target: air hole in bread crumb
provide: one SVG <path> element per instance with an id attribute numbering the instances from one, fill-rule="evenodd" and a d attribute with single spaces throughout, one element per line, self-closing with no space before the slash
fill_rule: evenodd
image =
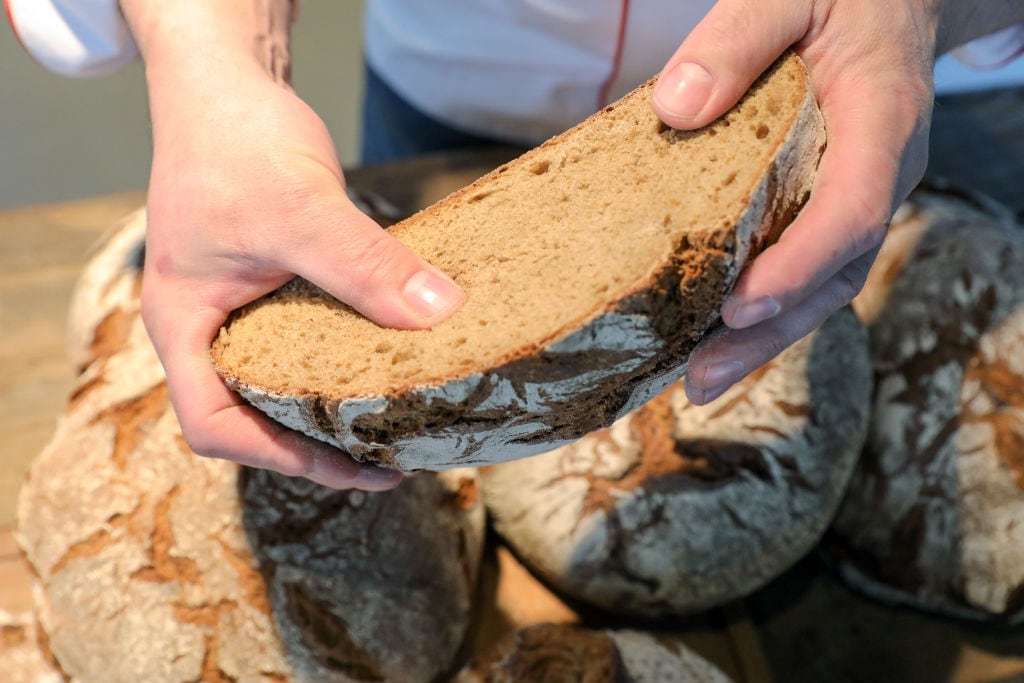
<path id="1" fill-rule="evenodd" d="M 736 180 L 737 174 L 734 170 L 723 180 L 723 185 L 727 186 L 731 184 Z"/>
<path id="2" fill-rule="evenodd" d="M 767 137 L 769 133 L 769 127 L 763 123 L 757 127 L 755 134 L 758 139 L 763 139 Z"/>
<path id="3" fill-rule="evenodd" d="M 375 352 L 382 354 L 390 352 L 392 349 L 392 345 L 385 343 L 379 343 L 375 348 Z"/>
<path id="4" fill-rule="evenodd" d="M 468 199 L 468 203 L 474 203 L 482 200 L 486 198 L 493 193 L 490 191 L 484 191 L 476 194 L 472 196 Z"/>
<path id="5" fill-rule="evenodd" d="M 548 172 L 550 168 L 550 161 L 544 160 L 536 163 L 530 168 L 530 172 L 535 175 L 542 175 Z"/>
<path id="6" fill-rule="evenodd" d="M 413 359 L 414 355 L 411 351 L 407 350 L 403 350 L 395 353 L 392 358 L 392 364 L 395 365 L 403 363 L 409 360 Z"/>

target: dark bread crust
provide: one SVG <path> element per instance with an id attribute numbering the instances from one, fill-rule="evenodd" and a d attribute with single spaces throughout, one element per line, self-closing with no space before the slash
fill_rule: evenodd
<path id="1" fill-rule="evenodd" d="M 348 395 L 320 390 L 278 391 L 223 361 L 232 341 L 232 326 L 259 308 L 302 299 L 341 311 L 346 307 L 299 280 L 234 315 L 212 347 L 214 361 L 227 383 L 254 405 L 287 426 L 333 444 L 357 458 L 400 470 L 437 469 L 502 462 L 546 451 L 603 427 L 650 399 L 685 373 L 688 355 L 702 337 L 718 324 L 720 307 L 745 263 L 787 226 L 808 197 L 824 142 L 823 124 L 808 85 L 805 96 L 775 154 L 733 219 L 682 235 L 632 288 L 583 319 L 567 320 L 557 333 L 523 347 L 511 348 L 487 367 L 471 366 L 463 376 L 437 378 L 434 383 L 386 388 L 371 395 Z M 544 162 L 578 132 L 601 127 L 615 112 L 606 110 L 396 226 L 396 233 L 482 194 L 516 172 Z M 649 112 L 651 81 L 624 98 L 617 106 Z M 697 135 L 663 128 L 657 134 L 670 146 Z M 797 57 L 791 56 L 774 66 L 807 75 Z M 724 119 L 707 130 L 725 130 L 730 122 Z"/>

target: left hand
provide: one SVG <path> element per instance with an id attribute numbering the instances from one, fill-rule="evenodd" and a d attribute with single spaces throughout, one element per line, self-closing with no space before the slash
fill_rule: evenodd
<path id="1" fill-rule="evenodd" d="M 696 404 L 706 404 L 809 332 L 859 293 L 886 232 L 891 216 L 925 173 L 933 93 L 933 70 L 936 54 L 1014 20 L 1010 17 L 979 16 L 987 10 L 971 10 L 975 0 L 720 0 L 665 65 L 651 103 L 662 120 L 675 128 L 692 129 L 706 125 L 727 111 L 778 56 L 791 47 L 805 60 L 826 125 L 828 144 L 810 200 L 778 242 L 763 251 L 747 268 L 721 309 L 725 328 L 705 340 L 691 355 L 686 382 L 687 397 Z"/>

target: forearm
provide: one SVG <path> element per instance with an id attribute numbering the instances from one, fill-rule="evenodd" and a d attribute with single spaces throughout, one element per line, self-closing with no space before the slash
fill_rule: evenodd
<path id="1" fill-rule="evenodd" d="M 252 118 L 256 107 L 274 97 L 275 88 L 288 88 L 289 62 L 288 38 L 293 10 L 292 0 L 181 0 L 171 3 L 148 0 L 121 0 L 121 6 L 144 60 L 153 128 L 155 153 L 185 158 L 199 154 L 216 140 L 210 140 L 247 117 Z"/>
<path id="2" fill-rule="evenodd" d="M 162 79 L 165 74 L 197 72 L 196 77 L 213 70 L 261 70 L 277 82 L 287 83 L 290 79 L 289 29 L 295 14 L 294 0 L 185 0 L 169 3 L 146 0 L 120 0 L 121 7 L 145 61 L 148 79 Z"/>

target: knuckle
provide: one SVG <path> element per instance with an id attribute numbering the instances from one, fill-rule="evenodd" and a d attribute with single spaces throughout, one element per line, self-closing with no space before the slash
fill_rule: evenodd
<path id="1" fill-rule="evenodd" d="M 373 235 L 363 239 L 352 247 L 350 254 L 349 278 L 355 283 L 363 286 L 367 286 L 386 279 L 388 274 L 394 271 L 402 261 L 401 249 L 396 241 L 381 230 L 379 235 Z"/>

